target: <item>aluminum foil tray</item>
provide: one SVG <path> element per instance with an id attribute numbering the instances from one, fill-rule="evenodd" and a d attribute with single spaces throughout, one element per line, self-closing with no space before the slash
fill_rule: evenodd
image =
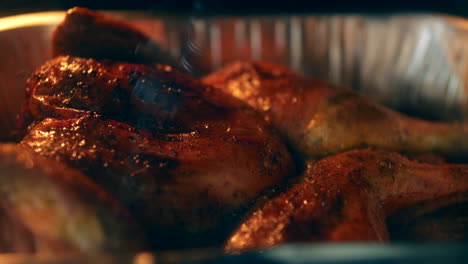
<path id="1" fill-rule="evenodd" d="M 383 16 L 336 15 L 330 16 L 301 16 L 187 17 L 139 12 L 111 12 L 114 16 L 123 18 L 152 37 L 168 52 L 177 58 L 186 69 L 199 77 L 231 61 L 252 59 L 269 61 L 287 65 L 295 70 L 353 88 L 374 99 L 396 109 L 430 119 L 468 121 L 468 21 L 460 18 L 438 15 L 426 14 Z M 467 263 L 466 244 L 396 245 L 344 244 L 332 245 L 307 244 L 303 245 L 287 245 L 262 252 L 244 254 L 239 256 L 226 256 L 217 250 L 207 250 L 191 252 L 144 253 L 133 256 L 85 256 L 55 259 L 45 259 L 21 255 L 0 255 L 0 263 L 130 263 L 141 264 L 164 263 L 380 263 L 434 263 L 449 262 Z M 33 70 L 51 57 L 50 41 L 52 32 L 64 16 L 65 12 L 45 12 L 0 18 L 0 139 L 14 129 L 15 119 L 23 99 L 26 80 Z"/>
<path id="2" fill-rule="evenodd" d="M 287 65 L 295 70 L 353 88 L 370 97 L 398 110 L 429 119 L 444 120 L 468 120 L 468 21 L 460 18 L 438 15 L 350 16 L 305 16 L 194 17 L 153 14 L 142 12 L 111 12 L 114 16 L 123 18 L 151 36 L 166 50 L 179 59 L 186 69 L 197 75 L 205 74 L 231 61 L 249 59 L 270 61 Z M 0 131 L 10 132 L 14 125 L 14 118 L 22 101 L 25 79 L 35 68 L 51 57 L 50 50 L 51 33 L 64 16 L 64 12 L 45 12 L 0 18 Z"/>

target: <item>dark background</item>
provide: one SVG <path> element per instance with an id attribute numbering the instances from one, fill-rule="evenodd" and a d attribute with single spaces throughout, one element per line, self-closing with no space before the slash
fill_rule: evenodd
<path id="1" fill-rule="evenodd" d="M 228 1 L 212 0 L 128 0 L 124 1 L 118 0 L 47 0 L 43 1 L 33 0 L 0 0 L 0 14 L 6 14 L 21 13 L 25 12 L 51 10 L 61 10 L 76 6 L 83 6 L 98 9 L 141 9 L 150 10 L 158 12 L 162 11 L 218 14 L 223 13 L 288 13 L 292 12 L 297 13 L 331 13 L 335 12 L 346 13 L 385 13 L 408 12 L 430 12 L 445 13 L 468 17 L 468 0 L 435 0 L 420 1 L 408 0 L 404 1 L 400 0 L 395 1 L 381 0 L 347 0 L 303 1 L 295 0 L 271 1 L 239 0 Z"/>

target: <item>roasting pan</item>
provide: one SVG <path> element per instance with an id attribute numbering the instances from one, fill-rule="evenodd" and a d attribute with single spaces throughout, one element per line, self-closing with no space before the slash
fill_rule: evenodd
<path id="1" fill-rule="evenodd" d="M 354 15 L 312 15 L 212 16 L 185 16 L 134 11 L 121 12 L 110 12 L 113 16 L 125 19 L 149 35 L 178 60 L 185 70 L 197 76 L 201 76 L 231 61 L 246 59 L 264 60 L 284 64 L 295 70 L 350 87 L 392 108 L 431 120 L 468 121 L 468 21 L 461 18 L 435 14 L 415 14 L 370 16 Z M 127 263 L 142 264 L 165 263 L 468 263 L 468 243 L 455 243 L 369 244 L 294 244 L 282 246 L 260 252 L 253 252 L 237 255 L 224 255 L 219 249 L 205 249 L 185 251 L 142 253 L 134 255 L 68 256 L 53 258 L 13 254 L 0 255 L 0 263 Z M 50 41 L 52 32 L 66 14 L 62 11 L 27 14 L 0 18 L 0 140 L 4 140 L 14 128 L 15 118 L 22 103 L 26 79 L 34 69 L 51 57 Z"/>

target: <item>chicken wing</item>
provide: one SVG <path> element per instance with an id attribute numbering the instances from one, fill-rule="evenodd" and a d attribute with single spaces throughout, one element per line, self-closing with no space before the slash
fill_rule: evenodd
<path id="1" fill-rule="evenodd" d="M 468 191 L 468 165 L 428 164 L 411 161 L 396 153 L 365 149 L 351 151 L 327 157 L 310 166 L 295 185 L 276 197 L 256 206 L 231 236 L 227 243 L 226 250 L 233 251 L 268 247 L 286 242 L 303 241 L 384 241 L 388 239 L 388 233 L 385 221 L 386 217 L 405 207 L 438 198 Z"/>
<path id="2" fill-rule="evenodd" d="M 292 146 L 300 152 L 305 159 L 321 157 L 351 149 L 368 146 L 387 150 L 414 153 L 425 153 L 429 152 L 443 154 L 451 158 L 460 157 L 468 152 L 468 126 L 464 124 L 433 123 L 409 117 L 374 103 L 348 89 L 332 85 L 313 78 L 296 74 L 284 66 L 271 64 L 263 62 L 238 62 L 227 66 L 202 79 L 207 84 L 212 85 L 246 102 L 265 115 L 265 119 L 270 120 L 289 141 Z"/>
<path id="3" fill-rule="evenodd" d="M 85 253 L 108 251 L 128 251 L 148 249 L 141 230 L 125 208 L 106 192 L 78 171 L 55 161 L 40 156 L 17 145 L 3 143 L 0 147 L 0 195 L 2 214 L 2 235 L 8 227 L 14 238 L 2 237 L 2 251 L 48 253 L 80 252 Z M 13 223 L 7 227 L 3 225 Z"/>

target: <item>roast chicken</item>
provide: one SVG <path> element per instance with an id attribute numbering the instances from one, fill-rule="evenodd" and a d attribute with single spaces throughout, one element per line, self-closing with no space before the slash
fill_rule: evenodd
<path id="1" fill-rule="evenodd" d="M 351 240 L 386 241 L 389 237 L 384 218 L 403 208 L 419 203 L 468 191 L 468 169 L 466 165 L 450 165 L 431 154 L 459 157 L 468 152 L 467 127 L 461 124 L 432 123 L 408 117 L 373 103 L 350 90 L 297 74 L 282 66 L 259 62 L 241 62 L 232 64 L 200 81 L 178 70 L 178 65 L 147 36 L 125 23 L 84 8 L 73 8 L 53 34 L 53 58 L 36 70 L 27 81 L 25 100 L 18 119 L 20 144 L 0 146 L 0 250 L 30 252 L 89 252 L 178 248 L 222 245 L 231 232 L 226 248 L 229 252 L 266 247 L 292 241 L 342 241 Z M 430 153 L 429 158 L 410 159 L 389 150 L 417 155 Z M 307 160 L 308 167 L 301 177 L 294 178 L 303 164 Z M 238 224 L 258 197 L 268 197 L 259 201 Z M 291 156 L 290 151 L 300 153 L 296 161 Z M 344 151 L 368 146 L 373 148 Z"/>
<path id="2" fill-rule="evenodd" d="M 0 252 L 35 252 L 43 254 L 62 254 L 66 252 L 86 252 L 86 253 L 118 250 L 128 252 L 138 249 L 148 248 L 141 229 L 135 220 L 127 210 L 105 190 L 86 177 L 80 172 L 52 159 L 47 159 L 39 155 L 13 144 L 1 144 L 0 149 L 0 197 L 1 225 Z"/>
<path id="3" fill-rule="evenodd" d="M 273 130 L 251 109 L 238 100 L 202 84 L 198 81 L 167 66 L 161 65 L 153 66 L 87 59 L 65 56 L 55 58 L 36 71 L 28 81 L 28 96 L 24 105 L 25 120 L 33 124 L 20 144 L 43 156 L 57 160 L 80 170 L 124 204 L 141 223 L 151 240 L 153 248 L 197 246 L 222 240 L 236 218 L 263 190 L 281 183 L 287 177 L 295 173 L 289 152 Z"/>
<path id="4" fill-rule="evenodd" d="M 256 206 L 241 223 L 229 239 L 226 246 L 227 251 L 237 251 L 269 247 L 287 242 L 310 241 L 387 241 L 389 236 L 385 221 L 387 216 L 391 215 L 403 208 L 419 203 L 446 196 L 454 195 L 468 191 L 468 165 L 428 164 L 412 161 L 399 154 L 380 150 L 359 149 L 327 157 L 308 167 L 297 183 L 281 194 Z"/>
<path id="5" fill-rule="evenodd" d="M 405 116 L 368 100 L 349 89 L 337 86 L 306 76 L 295 73 L 284 66 L 261 62 L 235 62 L 207 76 L 202 80 L 206 83 L 218 88 L 244 101 L 264 114 L 265 118 L 273 123 L 294 148 L 299 152 L 304 159 L 314 159 L 356 148 L 369 147 L 409 153 L 435 153 L 444 155 L 451 159 L 456 159 L 468 153 L 468 126 L 464 124 L 433 123 Z"/>

